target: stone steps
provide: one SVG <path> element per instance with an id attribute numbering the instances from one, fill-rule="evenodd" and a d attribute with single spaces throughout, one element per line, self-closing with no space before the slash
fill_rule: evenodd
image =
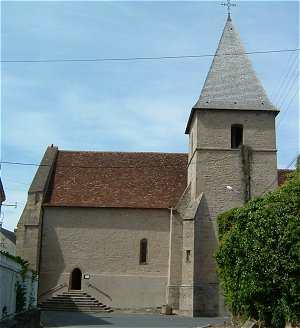
<path id="1" fill-rule="evenodd" d="M 100 303 L 99 303 L 96 301 L 92 302 L 86 301 L 75 302 L 68 300 L 64 300 L 59 302 L 60 303 L 68 305 L 74 305 L 78 306 L 82 305 L 83 306 L 87 305 L 88 306 L 92 306 L 96 305 L 97 306 L 104 307 L 107 305 Z M 42 303 L 45 304 L 56 304 L 58 303 L 57 300 L 50 299 Z"/>
<path id="2" fill-rule="evenodd" d="M 98 300 L 84 292 L 78 291 L 70 291 L 68 292 L 64 292 L 61 294 L 56 295 L 45 301 L 39 304 L 39 305 L 42 310 L 63 311 L 68 311 L 91 312 L 112 312 L 112 309 L 108 306 L 98 301 Z"/>
<path id="3" fill-rule="evenodd" d="M 68 297 L 64 295 L 56 295 L 58 296 L 54 296 L 50 299 L 54 300 L 58 300 L 63 301 L 61 300 L 77 301 L 87 300 L 87 298 L 85 297 L 76 297 L 78 296 L 74 297 L 75 296 Z M 98 302 L 95 298 L 91 297 L 90 299 L 91 301 L 95 301 Z"/>

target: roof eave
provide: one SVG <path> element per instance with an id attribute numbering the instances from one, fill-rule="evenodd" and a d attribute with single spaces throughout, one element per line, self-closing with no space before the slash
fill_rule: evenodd
<path id="1" fill-rule="evenodd" d="M 68 204 L 60 203 L 62 204 L 43 203 L 42 207 L 47 208 L 79 208 L 108 209 L 132 209 L 161 210 L 170 210 L 170 208 L 174 208 L 175 206 L 174 204 L 170 204 L 170 206 L 168 207 L 152 206 L 154 207 L 144 206 L 127 206 L 123 205 L 123 206 L 103 205 L 83 204 Z"/>
<path id="2" fill-rule="evenodd" d="M 194 107 L 193 107 L 190 113 L 188 121 L 186 126 L 185 133 L 185 134 L 189 134 L 190 129 L 190 125 L 191 125 L 194 114 L 194 112 L 198 109 Z"/>

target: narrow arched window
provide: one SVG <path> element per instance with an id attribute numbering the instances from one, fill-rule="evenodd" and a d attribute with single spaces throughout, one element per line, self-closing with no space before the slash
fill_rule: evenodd
<path id="1" fill-rule="evenodd" d="M 147 251 L 148 243 L 147 239 L 144 239 L 140 240 L 140 256 L 139 263 L 142 264 L 146 264 L 147 262 Z"/>
<path id="2" fill-rule="evenodd" d="M 241 125 L 235 124 L 231 126 L 231 147 L 232 149 L 236 149 L 240 147 L 243 143 L 243 126 Z"/>

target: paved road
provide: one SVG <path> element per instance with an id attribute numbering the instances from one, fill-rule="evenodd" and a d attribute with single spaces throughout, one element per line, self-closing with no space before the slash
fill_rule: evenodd
<path id="1" fill-rule="evenodd" d="M 90 314 L 74 312 L 61 312 L 47 311 L 42 313 L 42 320 L 44 327 L 77 328 L 105 328 L 128 327 L 184 327 L 188 328 L 197 327 L 205 327 L 209 324 L 219 324 L 224 322 L 224 318 L 191 318 L 174 315 L 172 316 L 163 316 L 155 314 L 119 314 L 112 313 Z"/>

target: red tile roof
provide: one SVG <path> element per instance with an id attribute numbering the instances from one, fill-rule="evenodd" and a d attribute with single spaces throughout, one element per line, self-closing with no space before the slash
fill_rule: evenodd
<path id="1" fill-rule="evenodd" d="M 154 208 L 163 208 L 174 207 L 185 189 L 187 182 L 187 154 L 179 153 L 137 153 L 115 152 L 103 152 L 59 151 L 56 164 L 45 205 L 60 206 L 103 207 Z"/>

